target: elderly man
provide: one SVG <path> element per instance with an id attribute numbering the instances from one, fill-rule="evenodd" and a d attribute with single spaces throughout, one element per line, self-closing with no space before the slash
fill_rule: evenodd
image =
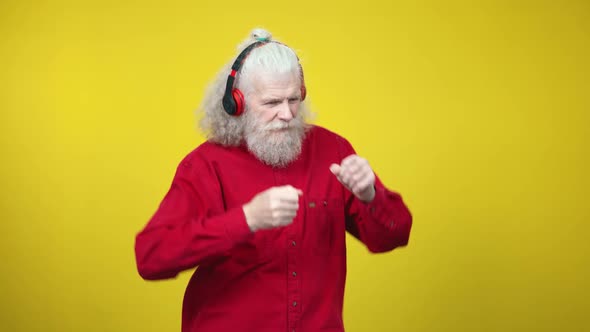
<path id="1" fill-rule="evenodd" d="M 138 271 L 143 278 L 151 280 L 175 277 L 180 271 L 197 267 L 185 292 L 182 317 L 182 331 L 224 332 L 229 331 L 344 331 L 342 313 L 346 271 L 345 231 L 364 243 L 371 252 L 385 252 L 408 243 L 412 219 L 399 194 L 388 190 L 375 175 L 367 161 L 357 155 L 347 140 L 323 128 L 306 124 L 306 91 L 302 69 L 295 52 L 283 44 L 272 40 L 268 31 L 256 29 L 247 41 L 231 67 L 223 70 L 204 98 L 202 124 L 209 139 L 186 156 L 179 165 L 170 189 L 152 218 L 137 236 L 135 249 Z"/>

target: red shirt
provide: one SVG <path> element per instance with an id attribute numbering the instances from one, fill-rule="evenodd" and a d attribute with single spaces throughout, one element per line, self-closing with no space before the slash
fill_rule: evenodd
<path id="1" fill-rule="evenodd" d="M 376 195 L 371 203 L 363 203 L 342 186 L 330 171 L 329 166 L 356 152 L 344 138 L 315 125 L 307 134 L 299 158 L 285 168 L 273 168 L 260 162 L 244 147 L 225 147 L 209 142 L 204 143 L 185 157 L 178 167 L 170 189 L 146 227 L 137 235 L 135 248 L 138 271 L 143 278 L 151 280 L 175 277 L 181 271 L 198 266 L 187 287 L 183 301 L 182 331 L 186 332 L 339 331 L 344 331 L 342 316 L 346 271 L 345 230 L 360 239 L 371 252 L 385 252 L 408 243 L 412 219 L 400 196 L 384 187 L 377 177 L 375 185 Z M 302 190 L 298 212 L 291 226 L 251 233 L 241 207 L 259 193 L 271 187 L 288 184 Z"/>

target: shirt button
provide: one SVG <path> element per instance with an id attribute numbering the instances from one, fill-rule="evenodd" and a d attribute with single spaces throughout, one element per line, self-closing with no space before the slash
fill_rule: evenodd
<path id="1" fill-rule="evenodd" d="M 316 206 L 315 202 L 310 202 L 309 205 L 310 208 L 314 208 Z"/>
<path id="2" fill-rule="evenodd" d="M 394 224 L 394 222 L 392 221 L 390 221 L 389 226 L 391 228 L 393 228 Z"/>
<path id="3" fill-rule="evenodd" d="M 295 300 L 293 303 L 294 308 L 296 305 L 297 307 L 297 303 Z"/>
<path id="4" fill-rule="evenodd" d="M 292 273 L 293 277 L 296 277 L 297 275 L 297 274 L 294 270 Z"/>
<path id="5" fill-rule="evenodd" d="M 296 246 L 296 242 L 294 241 L 291 242 L 292 246 Z"/>
<path id="6" fill-rule="evenodd" d="M 327 206 L 328 202 L 327 204 L 327 201 L 323 201 L 323 205 L 326 206 Z"/>

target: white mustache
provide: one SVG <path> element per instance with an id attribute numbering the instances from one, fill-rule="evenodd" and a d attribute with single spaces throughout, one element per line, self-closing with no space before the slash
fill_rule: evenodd
<path id="1" fill-rule="evenodd" d="M 300 124 L 300 120 L 299 122 L 298 119 L 294 119 L 289 122 L 285 122 L 281 121 L 269 123 L 264 126 L 262 130 L 268 131 L 285 129 L 289 129 L 296 128 L 301 125 Z"/>

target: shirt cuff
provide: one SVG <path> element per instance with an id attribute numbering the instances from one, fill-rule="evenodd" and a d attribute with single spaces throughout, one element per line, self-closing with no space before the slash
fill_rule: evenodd
<path id="1" fill-rule="evenodd" d="M 388 193 L 391 195 L 384 187 L 375 186 L 375 196 L 373 200 L 368 203 L 364 203 L 365 207 L 365 213 L 369 218 L 367 219 L 373 220 L 380 224 L 388 229 L 393 228 L 394 222 L 391 218 L 390 207 L 391 203 L 389 198 L 388 200 Z"/>
<path id="2" fill-rule="evenodd" d="M 253 234 L 248 225 L 242 208 L 241 206 L 229 210 L 225 216 L 225 227 L 226 233 L 231 240 L 235 243 L 237 243 L 245 241 L 253 235 Z"/>

